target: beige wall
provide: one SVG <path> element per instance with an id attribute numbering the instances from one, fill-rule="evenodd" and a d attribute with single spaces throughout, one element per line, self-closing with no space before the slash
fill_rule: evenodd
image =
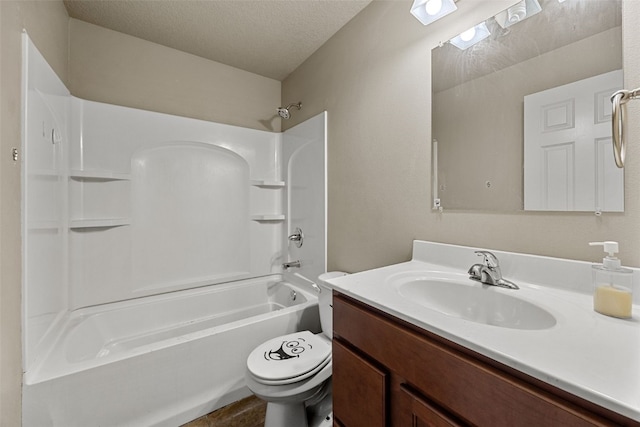
<path id="1" fill-rule="evenodd" d="M 21 399 L 21 275 L 20 198 L 20 162 L 13 162 L 11 152 L 13 147 L 21 147 L 21 35 L 23 27 L 63 81 L 67 80 L 68 34 L 68 16 L 61 1 L 6 1 L 0 1 L 0 151 L 0 380 L 0 426 L 20 426 Z"/>
<path id="2" fill-rule="evenodd" d="M 621 257 L 626 264 L 640 267 L 640 210 L 638 177 L 640 165 L 640 102 L 629 103 L 629 144 L 626 174 L 626 210 L 624 214 L 605 214 L 600 217 L 587 213 L 517 213 L 433 212 L 430 208 L 430 49 L 442 40 L 446 40 L 513 3 L 506 1 L 464 1 L 458 3 L 459 11 L 425 28 L 409 14 L 407 2 L 377 1 L 367 7 L 283 82 L 283 99 L 300 99 L 306 107 L 284 126 L 292 126 L 324 109 L 328 110 L 329 228 L 329 268 L 357 271 L 406 260 L 410 257 L 412 238 L 512 251 L 595 261 L 602 256 L 586 243 L 595 240 L 618 240 L 621 244 Z M 624 4 L 624 49 L 625 87 L 630 89 L 640 86 L 640 30 L 634 22 L 634 16 L 640 16 L 640 2 L 626 0 Z"/>
<path id="3" fill-rule="evenodd" d="M 70 31 L 69 89 L 73 95 L 85 99 L 257 129 L 273 131 L 280 131 L 280 120 L 275 111 L 280 105 L 281 82 L 140 39 L 71 18 Z"/>

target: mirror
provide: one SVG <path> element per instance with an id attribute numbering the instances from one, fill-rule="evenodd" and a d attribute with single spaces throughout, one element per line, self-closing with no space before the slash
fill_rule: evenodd
<path id="1" fill-rule="evenodd" d="M 462 49 L 453 44 L 453 39 L 432 50 L 432 96 L 433 182 L 434 206 L 450 210 L 514 211 L 524 210 L 583 211 L 623 211 L 623 171 L 615 167 L 611 144 L 611 94 L 622 87 L 622 9 L 620 0 L 525 0 L 484 22 L 489 35 L 472 46 Z M 535 11 L 537 4 L 541 9 L 528 17 L 523 14 L 523 7 Z M 463 39 L 471 39 L 471 35 L 462 33 Z"/>

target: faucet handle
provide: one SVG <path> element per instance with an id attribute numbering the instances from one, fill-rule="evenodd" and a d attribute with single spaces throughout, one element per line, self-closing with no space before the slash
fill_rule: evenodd
<path id="1" fill-rule="evenodd" d="M 296 227 L 293 234 L 292 234 L 288 236 L 288 240 L 295 243 L 296 247 L 298 248 L 302 247 L 303 243 L 304 237 L 303 231 L 298 227 Z"/>
<path id="2" fill-rule="evenodd" d="M 475 251 L 475 254 L 479 256 L 483 256 L 484 257 L 483 261 L 486 266 L 490 268 L 498 268 L 499 266 L 499 262 L 496 256 L 492 253 L 488 251 L 478 250 L 480 251 Z"/>

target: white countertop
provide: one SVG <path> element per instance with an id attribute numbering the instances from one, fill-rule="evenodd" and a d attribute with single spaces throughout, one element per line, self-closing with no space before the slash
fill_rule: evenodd
<path id="1" fill-rule="evenodd" d="M 406 273 L 431 274 L 435 271 L 464 274 L 473 263 L 481 261 L 473 254 L 474 248 L 415 241 L 412 261 L 331 279 L 328 284 L 336 290 L 390 314 L 564 390 L 640 422 L 640 305 L 634 303 L 632 319 L 618 319 L 602 315 L 594 311 L 591 290 L 591 263 L 492 251 L 500 260 L 504 278 L 514 281 L 520 290 L 497 289 L 491 291 L 506 293 L 544 308 L 556 318 L 557 323 L 549 329 L 531 330 L 513 329 L 482 324 L 451 316 L 424 306 L 401 296 L 390 282 L 391 277 Z M 523 276 L 536 276 L 535 285 Z M 640 270 L 633 269 L 637 279 Z M 634 297 L 638 296 L 637 280 Z M 582 283 L 568 283 L 577 280 Z"/>

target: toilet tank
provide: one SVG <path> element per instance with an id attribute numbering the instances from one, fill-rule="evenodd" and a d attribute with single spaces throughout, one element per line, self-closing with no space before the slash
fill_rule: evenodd
<path id="1" fill-rule="evenodd" d="M 321 290 L 319 297 L 319 312 L 322 330 L 325 336 L 332 339 L 333 335 L 332 324 L 332 289 L 327 286 L 326 280 L 343 276 L 349 274 L 341 271 L 326 272 L 318 276 L 318 284 Z"/>

